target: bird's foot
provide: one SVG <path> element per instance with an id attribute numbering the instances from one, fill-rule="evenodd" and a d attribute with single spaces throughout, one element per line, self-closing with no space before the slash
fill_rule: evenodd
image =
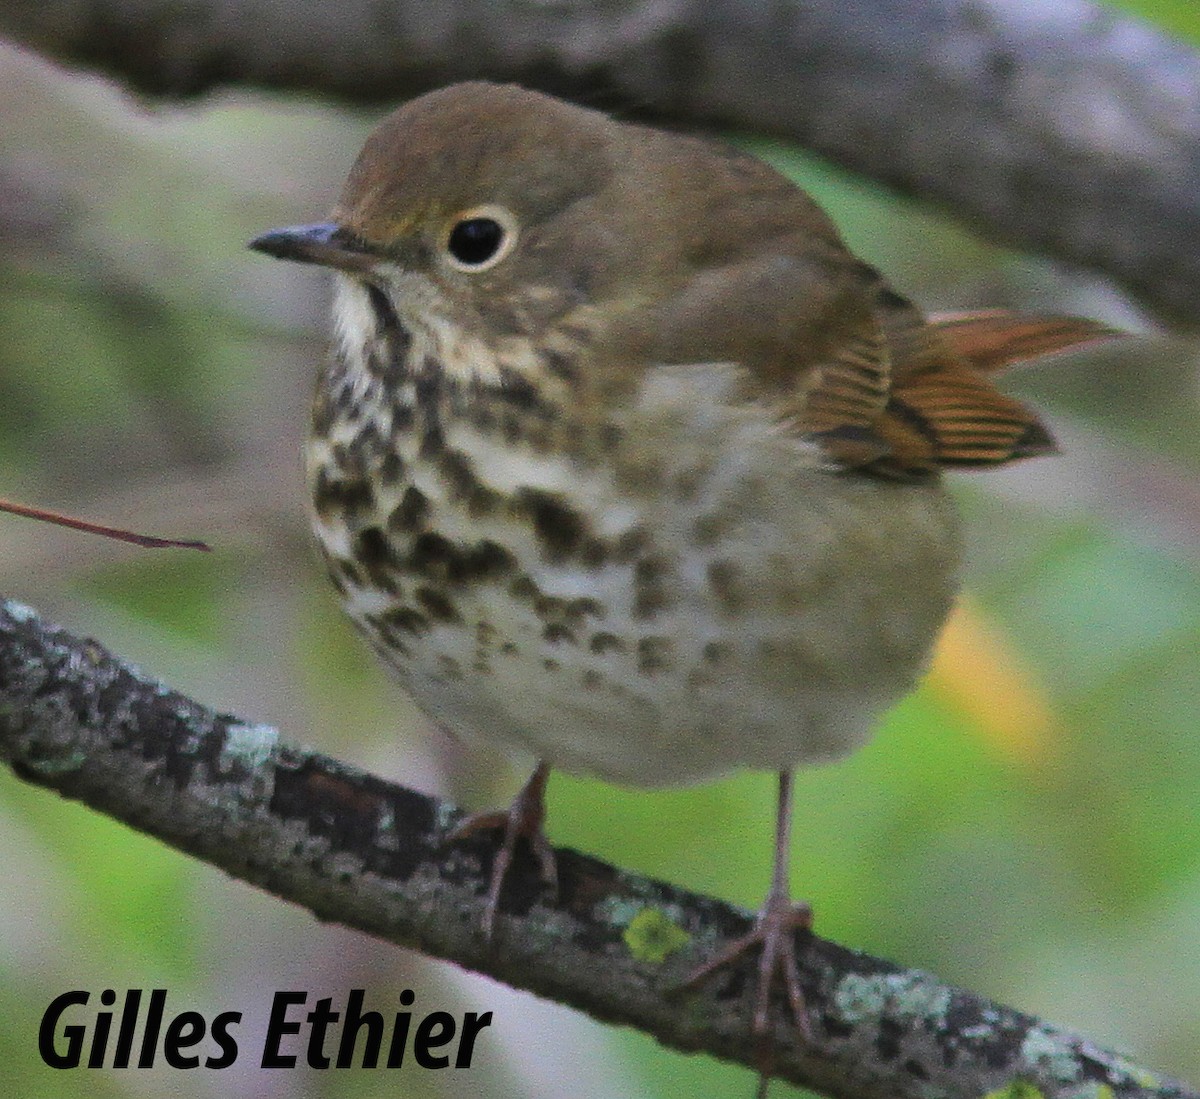
<path id="1" fill-rule="evenodd" d="M 694 988 L 721 969 L 755 948 L 759 948 L 758 983 L 751 1029 L 755 1038 L 761 1040 L 770 1033 L 770 994 L 777 978 L 782 980 L 796 1026 L 807 1039 L 811 1034 L 796 959 L 795 932 L 811 930 L 813 918 L 811 908 L 804 902 L 793 902 L 785 895 L 771 894 L 767 899 L 752 930 L 728 945 L 717 955 L 694 970 L 683 983 L 684 990 Z"/>
<path id="2" fill-rule="evenodd" d="M 542 762 L 536 769 L 517 795 L 507 810 L 487 811 L 471 814 L 458 824 L 447 837 L 447 842 L 454 842 L 483 831 L 503 830 L 503 842 L 493 862 L 482 924 L 485 937 L 490 943 L 493 937 L 501 891 L 512 864 L 518 838 L 527 840 L 538 862 L 540 878 L 554 894 L 557 890 L 557 871 L 555 855 L 543 829 L 545 814 L 544 794 L 550 767 Z"/>
<path id="3" fill-rule="evenodd" d="M 799 977 L 795 941 L 795 932 L 811 930 L 813 918 L 811 908 L 804 902 L 792 902 L 785 893 L 772 893 L 767 899 L 752 930 L 728 945 L 717 955 L 694 970 L 683 982 L 681 989 L 693 989 L 717 971 L 735 961 L 753 949 L 759 949 L 758 980 L 751 1030 L 755 1048 L 755 1063 L 760 1077 L 755 1099 L 765 1099 L 772 1069 L 770 1033 L 770 996 L 777 979 L 785 988 L 790 1011 L 798 1031 L 807 1040 L 812 1034 Z"/>

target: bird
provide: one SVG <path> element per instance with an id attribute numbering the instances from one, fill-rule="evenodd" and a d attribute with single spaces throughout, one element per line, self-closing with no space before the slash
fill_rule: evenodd
<path id="1" fill-rule="evenodd" d="M 556 769 L 638 788 L 695 784 L 749 768 L 779 775 L 771 886 L 751 932 L 696 968 L 690 985 L 755 949 L 760 952 L 750 1029 L 767 1033 L 773 990 L 781 983 L 793 1018 L 806 1025 L 794 934 L 811 926 L 811 909 L 788 894 L 788 858 L 794 770 L 849 754 L 920 678 L 958 590 L 961 550 L 955 511 L 942 482 L 944 470 L 986 468 L 1055 452 L 1053 437 L 1035 412 L 995 387 L 994 376 L 1008 364 L 1109 339 L 1114 331 L 1093 320 L 989 310 L 928 317 L 848 248 L 831 220 L 801 188 L 749 153 L 689 135 L 649 128 L 515 85 L 475 81 L 437 89 L 402 104 L 368 136 L 328 220 L 268 231 L 250 243 L 260 253 L 333 271 L 332 350 L 316 386 L 305 456 L 314 532 L 331 580 L 352 620 L 426 715 L 459 735 L 526 752 L 540 762 L 508 811 L 472 815 L 450 838 L 497 826 L 504 836 L 487 888 L 484 930 L 493 935 L 506 875 L 523 837 L 553 888 L 555 861 L 543 828 L 547 776 Z"/>

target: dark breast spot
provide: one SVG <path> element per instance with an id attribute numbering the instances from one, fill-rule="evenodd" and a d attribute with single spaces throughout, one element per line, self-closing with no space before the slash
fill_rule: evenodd
<path id="1" fill-rule="evenodd" d="M 421 634 L 429 630 L 429 622 L 426 616 L 416 609 L 411 607 L 402 606 L 390 609 L 379 616 L 381 625 L 386 629 L 391 629 L 415 635 Z"/>
<path id="2" fill-rule="evenodd" d="M 706 473 L 701 467 L 693 467 L 677 475 L 674 482 L 674 491 L 676 500 L 682 503 L 688 503 L 698 498 Z"/>
<path id="3" fill-rule="evenodd" d="M 446 449 L 438 456 L 437 463 L 443 480 L 448 487 L 451 500 L 465 504 L 472 518 L 478 518 L 493 512 L 500 506 L 501 498 L 499 494 L 486 486 L 476 477 L 470 461 L 460 450 Z"/>
<path id="4" fill-rule="evenodd" d="M 371 585 L 390 594 L 397 595 L 400 590 L 396 572 L 398 561 L 383 531 L 377 527 L 368 527 L 359 531 L 354 537 L 352 543 L 352 555 L 365 572 Z"/>
<path id="5" fill-rule="evenodd" d="M 568 626 L 562 623 L 555 622 L 547 625 L 543 630 L 543 638 L 547 643 L 554 644 L 565 643 L 573 645 L 577 643 L 576 635 Z"/>
<path id="6" fill-rule="evenodd" d="M 428 459 L 435 457 L 444 449 L 445 443 L 442 417 L 444 406 L 452 388 L 436 360 L 427 356 L 415 381 L 415 392 L 416 406 L 421 418 L 421 434 L 419 448 L 420 457 Z"/>
<path id="7" fill-rule="evenodd" d="M 367 466 L 362 446 L 355 446 L 350 443 L 340 442 L 331 446 L 331 455 L 337 470 L 347 478 L 357 480 L 363 478 L 367 472 Z M 358 441 L 361 437 L 361 433 L 355 437 L 354 443 Z"/>
<path id="8" fill-rule="evenodd" d="M 532 415 L 542 419 L 551 418 L 557 410 L 545 401 L 538 387 L 517 371 L 503 365 L 500 369 L 500 388 L 492 391 L 502 402 L 523 413 Z"/>
<path id="9" fill-rule="evenodd" d="M 411 404 L 396 402 L 392 408 L 392 425 L 393 435 L 405 434 L 412 429 L 415 419 L 415 411 Z"/>
<path id="10" fill-rule="evenodd" d="M 567 601 L 564 608 L 564 614 L 571 622 L 581 622 L 584 617 L 600 617 L 603 613 L 603 608 L 599 601 L 590 597 L 579 597 Z"/>
<path id="11" fill-rule="evenodd" d="M 421 491 L 410 485 L 406 490 L 400 502 L 387 519 L 389 529 L 404 532 L 414 532 L 423 528 L 426 524 L 430 509 L 428 500 Z"/>
<path id="12" fill-rule="evenodd" d="M 379 527 L 367 527 L 357 533 L 353 539 L 352 552 L 355 559 L 369 570 L 385 566 L 391 562 L 391 555 L 385 534 Z"/>
<path id="13" fill-rule="evenodd" d="M 329 392 L 325 385 L 320 385 L 314 397 L 311 410 L 311 424 L 314 434 L 320 437 L 327 436 L 334 423 L 335 415 L 335 408 Z"/>
<path id="14" fill-rule="evenodd" d="M 638 670 L 641 674 L 651 676 L 665 670 L 669 667 L 672 644 L 669 638 L 662 637 L 647 637 L 640 640 L 637 646 Z"/>
<path id="15" fill-rule="evenodd" d="M 361 587 L 363 583 L 362 575 L 357 565 L 352 561 L 345 559 L 338 559 L 330 562 L 330 571 L 333 576 L 342 578 L 342 587 L 347 584 L 357 587 Z"/>
<path id="16" fill-rule="evenodd" d="M 596 654 L 602 654 L 610 652 L 622 652 L 625 648 L 624 644 L 614 633 L 602 631 L 594 634 L 591 638 L 589 644 L 590 651 Z"/>
<path id="17" fill-rule="evenodd" d="M 389 441 L 385 438 L 376 421 L 372 419 L 364 423 L 359 431 L 350 442 L 350 449 L 356 463 L 377 472 L 385 456 L 395 452 Z"/>
<path id="18" fill-rule="evenodd" d="M 707 570 L 708 584 L 719 605 L 728 613 L 735 613 L 745 608 L 747 594 L 738 569 L 731 561 L 718 560 L 711 563 Z"/>
<path id="19" fill-rule="evenodd" d="M 625 531 L 619 537 L 616 542 L 614 558 L 618 563 L 628 563 L 632 561 L 647 549 L 649 544 L 649 539 L 644 531 L 636 528 Z"/>
<path id="20" fill-rule="evenodd" d="M 475 543 L 456 543 L 435 532 L 425 531 L 413 540 L 411 549 L 404 563 L 409 570 L 427 578 L 440 580 L 453 585 L 463 585 L 488 581 L 501 578 L 514 568 L 515 561 L 511 553 L 494 541 L 485 539 Z"/>
<path id="21" fill-rule="evenodd" d="M 384 452 L 378 466 L 377 473 L 380 482 L 385 485 L 395 485 L 404 477 L 405 469 L 403 460 L 394 448 L 389 446 Z"/>
<path id="22" fill-rule="evenodd" d="M 452 600 L 446 596 L 443 592 L 427 586 L 423 586 L 416 589 L 414 594 L 416 599 L 431 620 L 446 623 L 457 624 L 463 621 L 462 617 Z"/>
<path id="23" fill-rule="evenodd" d="M 703 648 L 703 656 L 706 662 L 716 665 L 722 662 L 725 658 L 727 654 L 727 647 L 719 642 L 713 641 L 708 641 Z"/>
<path id="24" fill-rule="evenodd" d="M 408 369 L 404 359 L 404 353 L 394 351 L 390 340 L 381 340 L 369 346 L 366 357 L 365 368 L 367 373 L 379 380 L 384 388 L 393 388 L 399 385 L 408 374 Z"/>
<path id="25" fill-rule="evenodd" d="M 561 496 L 536 489 L 521 488 L 512 497 L 514 511 L 530 519 L 547 561 L 556 562 L 567 559 L 579 549 L 588 532 L 588 525 L 584 517 L 564 501 Z"/>
<path id="26" fill-rule="evenodd" d="M 645 619 L 652 617 L 670 604 L 667 582 L 670 569 L 666 560 L 660 557 L 648 556 L 638 561 L 634 569 L 635 592 L 633 609 L 636 617 Z"/>
<path id="27" fill-rule="evenodd" d="M 709 548 L 715 545 L 722 536 L 728 532 L 729 522 L 718 514 L 703 515 L 695 521 L 693 528 L 693 538 L 695 545 L 699 548 Z"/>
<path id="28" fill-rule="evenodd" d="M 443 388 L 445 378 L 439 361 L 432 354 L 426 354 L 422 360 L 416 383 L 417 398 L 420 405 L 427 405 L 436 400 Z"/>
<path id="29" fill-rule="evenodd" d="M 531 424 L 526 429 L 524 435 L 524 444 L 536 454 L 546 454 L 551 450 L 555 442 L 552 431 L 547 424 Z"/>
<path id="30" fill-rule="evenodd" d="M 570 384 L 577 384 L 579 376 L 577 368 L 573 360 L 561 352 L 549 349 L 542 352 L 542 360 L 548 372 L 552 375 Z"/>
<path id="31" fill-rule="evenodd" d="M 585 539 L 580 549 L 580 560 L 585 566 L 595 569 L 602 568 L 608 561 L 610 554 L 610 547 L 598 538 L 590 537 Z"/>
<path id="32" fill-rule="evenodd" d="M 484 539 L 467 548 L 462 556 L 458 578 L 464 582 L 481 581 L 496 579 L 510 573 L 515 567 L 515 559 L 509 551 L 494 541 Z"/>
<path id="33" fill-rule="evenodd" d="M 408 643 L 400 637 L 396 630 L 385 627 L 378 627 L 374 641 L 376 650 L 386 662 L 396 665 L 397 657 L 411 658 L 412 652 Z"/>
<path id="34" fill-rule="evenodd" d="M 346 479 L 333 474 L 328 468 L 322 467 L 317 473 L 312 490 L 314 508 L 318 516 L 325 519 L 338 515 L 354 515 L 371 510 L 375 504 L 371 484 L 363 479 Z"/>
<path id="35" fill-rule="evenodd" d="M 511 412 L 503 415 L 501 419 L 500 426 L 504 441 L 511 446 L 516 446 L 521 442 L 523 435 L 523 427 L 521 418 Z"/>
<path id="36" fill-rule="evenodd" d="M 422 533 L 413 540 L 411 549 L 405 563 L 410 570 L 419 574 L 436 576 L 458 552 L 453 544 L 446 537 L 435 532 L 427 531 Z"/>
<path id="37" fill-rule="evenodd" d="M 582 348 L 587 346 L 592 342 L 593 334 L 589 328 L 579 324 L 565 323 L 560 326 L 559 331 L 569 339 Z"/>
<path id="38" fill-rule="evenodd" d="M 431 459 L 438 455 L 443 449 L 445 445 L 444 433 L 440 418 L 435 411 L 425 415 L 419 447 L 419 456 L 424 459 Z"/>
<path id="39" fill-rule="evenodd" d="M 497 418 L 495 412 L 483 402 L 477 402 L 469 407 L 467 414 L 473 426 L 483 435 L 490 435 L 495 432 L 497 425 Z"/>
<path id="40" fill-rule="evenodd" d="M 512 598 L 523 601 L 532 601 L 538 597 L 538 587 L 529 575 L 524 573 L 513 578 L 508 587 L 508 593 Z"/>

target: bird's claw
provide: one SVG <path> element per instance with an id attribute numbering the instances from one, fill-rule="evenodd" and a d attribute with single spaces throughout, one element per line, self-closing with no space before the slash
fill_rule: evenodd
<path id="1" fill-rule="evenodd" d="M 503 841 L 493 861 L 481 927 L 488 942 L 493 939 L 501 891 L 513 862 L 517 841 L 522 838 L 527 840 L 538 862 L 540 878 L 553 895 L 557 895 L 557 869 L 555 853 L 543 829 L 545 813 L 544 794 L 549 768 L 541 763 L 506 810 L 490 810 L 469 815 L 452 829 L 446 838 L 447 842 L 455 842 L 483 831 L 503 830 Z"/>

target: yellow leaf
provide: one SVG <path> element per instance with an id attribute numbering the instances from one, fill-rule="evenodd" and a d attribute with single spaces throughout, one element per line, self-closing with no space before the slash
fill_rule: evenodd
<path id="1" fill-rule="evenodd" d="M 973 721 L 989 744 L 1010 760 L 1023 764 L 1042 763 L 1056 751 L 1054 713 L 1036 677 L 1003 633 L 969 600 L 961 600 L 948 622 L 936 648 L 928 684 Z"/>

